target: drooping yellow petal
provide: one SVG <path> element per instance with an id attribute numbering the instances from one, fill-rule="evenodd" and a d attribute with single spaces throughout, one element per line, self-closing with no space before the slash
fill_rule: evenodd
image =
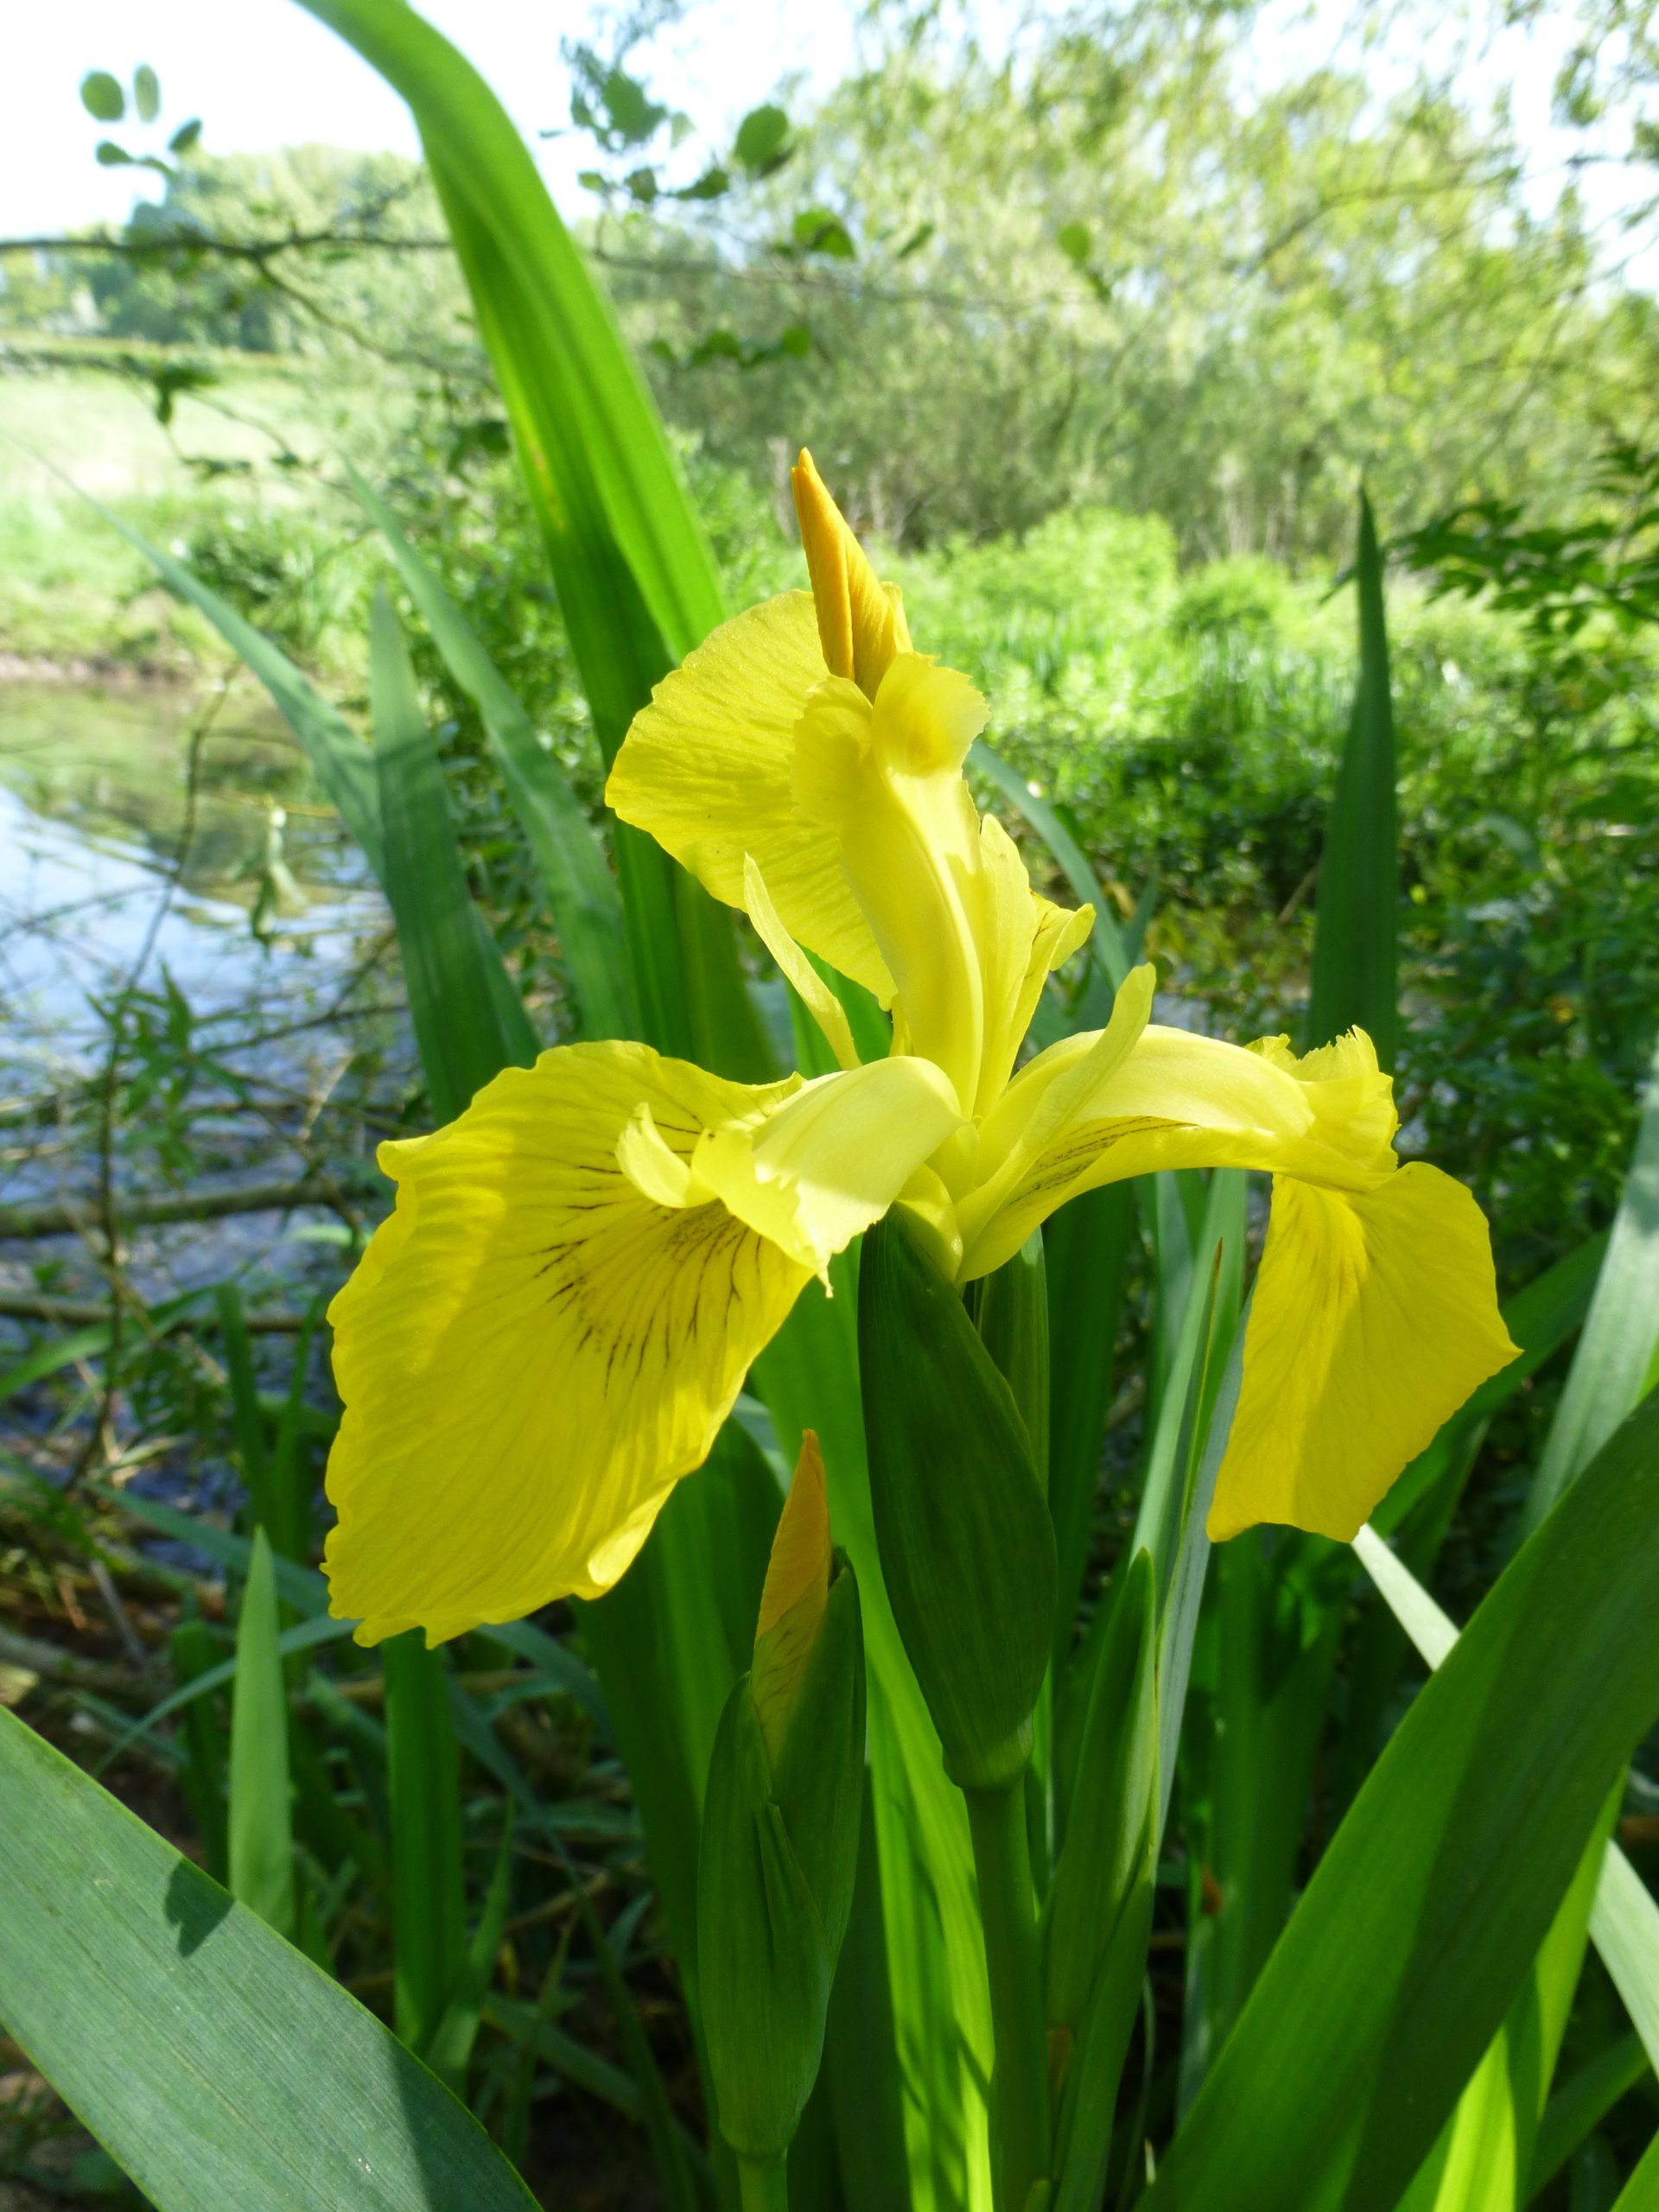
<path id="1" fill-rule="evenodd" d="M 1345 1192 L 1276 1178 L 1268 1235 L 1249 1313 L 1240 1396 L 1207 1525 L 1217 1541 L 1261 1522 L 1284 1522 L 1344 1541 L 1351 1540 L 1392 1483 L 1473 1389 L 1518 1355 L 1499 1317 L 1487 1225 L 1473 1197 L 1453 1179 L 1414 1162 L 1370 1191 Z"/>
<path id="2" fill-rule="evenodd" d="M 984 994 L 977 936 L 980 826 L 959 765 L 984 716 L 984 702 L 965 679 L 912 654 L 892 663 L 874 706 L 850 681 L 830 677 L 815 690 L 799 728 L 794 788 L 800 811 L 836 838 L 844 874 L 879 944 L 900 1007 L 906 1048 L 934 1062 L 950 1075 L 965 1113 L 975 1109 L 984 1044 Z"/>
<path id="3" fill-rule="evenodd" d="M 1021 1070 L 981 1129 L 979 1186 L 957 1198 L 964 1245 L 962 1279 L 973 1280 L 1011 1257 L 1033 1228 L 1071 1198 L 1106 1183 L 1168 1167 L 1239 1166 L 1354 1190 L 1371 1187 L 1394 1173 L 1392 1088 L 1362 1032 L 1299 1061 L 1277 1042 L 1260 1051 L 1150 1024 L 1122 1054 L 1089 1034 L 1064 1039 Z"/>
<path id="4" fill-rule="evenodd" d="M 706 1129 L 773 1109 L 798 1091 L 798 1081 L 758 1088 L 724 1082 L 634 1044 L 566 1046 L 495 1079 L 454 1124 L 423 1140 L 382 1147 L 382 1164 L 398 1184 L 397 1205 L 330 1310 L 344 1419 L 329 1462 L 328 1492 L 339 1515 L 325 1560 L 335 1613 L 361 1618 L 365 1642 L 422 1625 L 433 1640 L 524 1614 L 567 1592 L 596 1596 L 620 1577 L 676 1480 L 702 1462 L 756 1353 L 779 1329 L 810 1271 L 715 1201 L 682 1207 L 646 1197 L 618 1163 L 625 1137 L 671 1191 Z M 649 1135 L 634 1118 L 649 1109 Z"/>
<path id="5" fill-rule="evenodd" d="M 810 963 L 782 923 L 757 863 L 749 856 L 745 866 L 745 906 L 756 930 L 773 959 L 809 1012 L 842 1069 L 849 1069 L 860 1064 L 846 1009 Z"/>
<path id="6" fill-rule="evenodd" d="M 829 673 L 851 680 L 873 701 L 893 658 L 912 649 L 898 588 L 882 584 L 821 479 L 810 454 L 804 449 L 791 474 L 791 485 L 811 585 L 823 653 Z"/>
<path id="7" fill-rule="evenodd" d="M 829 1597 L 832 1550 L 824 1467 L 817 1434 L 807 1429 L 772 1548 L 756 1630 L 750 1690 L 769 1756 L 777 1760 L 798 1688 L 817 1637 Z"/>
<path id="8" fill-rule="evenodd" d="M 693 1182 L 828 1283 L 828 1261 L 886 1212 L 924 1161 L 954 1132 L 961 1120 L 953 1090 L 941 1070 L 923 1058 L 896 1057 L 809 1082 L 765 1118 L 711 1130 L 700 1139 L 692 1157 Z"/>
<path id="9" fill-rule="evenodd" d="M 769 601 L 721 626 L 655 690 L 651 703 L 637 715 L 613 764 L 605 796 L 621 819 L 645 830 L 728 906 L 745 906 L 745 861 L 753 855 L 789 935 L 888 1002 L 893 982 L 841 866 L 839 843 L 831 829 L 800 812 L 793 797 L 797 730 L 810 693 L 827 676 L 810 596 L 793 592 Z"/>

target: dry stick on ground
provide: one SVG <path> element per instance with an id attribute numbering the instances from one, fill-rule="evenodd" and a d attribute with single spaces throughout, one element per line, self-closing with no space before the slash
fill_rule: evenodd
<path id="1" fill-rule="evenodd" d="M 225 1189 L 125 1200 L 121 1206 L 121 1220 L 127 1226 L 151 1226 L 218 1219 L 250 1212 L 289 1211 L 300 1206 L 320 1206 L 340 1211 L 349 1208 L 349 1198 L 338 1182 L 326 1176 L 314 1175 L 300 1179 L 233 1186 Z M 96 1200 L 47 1202 L 0 1208 L 0 1240 L 29 1241 L 73 1233 L 101 1233 Z"/>
<path id="2" fill-rule="evenodd" d="M 0 1294 L 0 1319 L 46 1322 L 59 1328 L 94 1327 L 108 1319 L 109 1309 L 105 1302 L 22 1294 Z M 298 1312 L 248 1313 L 244 1317 L 245 1325 L 251 1333 L 297 1334 L 304 1328 L 307 1317 Z M 217 1309 L 204 1309 L 200 1314 L 181 1313 L 170 1318 L 164 1325 L 167 1334 L 179 1329 L 213 1332 L 220 1326 Z M 154 1316 L 145 1317 L 154 1325 Z"/>

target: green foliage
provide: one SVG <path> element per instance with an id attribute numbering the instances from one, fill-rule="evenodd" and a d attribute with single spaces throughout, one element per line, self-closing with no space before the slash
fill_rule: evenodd
<path id="1" fill-rule="evenodd" d="M 416 18 L 382 0 L 318 0 L 415 105 L 477 316 L 448 255 L 261 259 L 195 251 L 190 228 L 356 226 L 414 248 L 437 202 L 412 175 L 342 181 L 322 159 L 266 179 L 196 160 L 191 124 L 151 242 L 118 279 L 103 261 L 66 259 L 29 296 L 100 268 L 106 324 L 247 346 L 327 349 L 296 268 L 327 315 L 382 320 L 379 445 L 354 489 L 391 552 L 401 610 L 373 582 L 378 542 L 285 437 L 246 475 L 122 511 L 212 632 L 244 655 L 391 898 L 421 1070 L 355 1128 L 356 1150 L 455 1110 L 538 1033 L 640 1031 L 739 1072 L 770 1070 L 753 1000 L 782 996 L 728 918 L 601 812 L 604 763 L 654 678 L 721 610 L 800 578 L 772 523 L 766 440 L 807 428 L 856 518 L 901 542 L 918 645 L 969 669 L 997 714 L 980 766 L 1037 873 L 1101 912 L 1094 954 L 1048 995 L 1039 1042 L 1092 1024 L 1141 940 L 1200 1020 L 1235 1032 L 1409 1025 L 1399 1048 L 1407 1145 L 1470 1173 L 1497 1217 L 1522 1362 L 1475 1396 L 1378 1515 L 1448 1582 L 1494 1590 L 1463 1649 L 1363 1779 L 1402 1700 L 1398 1640 L 1346 1638 L 1351 1565 L 1329 1547 L 1250 1536 L 1217 1561 L 1202 1532 L 1237 1378 L 1251 1198 L 1240 1174 L 1169 1178 L 1076 1204 L 964 1306 L 941 1282 L 903 1296 L 891 1227 L 836 1267 L 836 1299 L 809 1291 L 623 1585 L 599 1605 L 463 1639 L 448 1659 L 398 1643 L 380 1677 L 321 1619 L 307 1456 L 332 1416 L 307 1402 L 308 1319 L 289 1366 L 266 1357 L 227 1284 L 213 1301 L 134 1295 L 0 1377 L 0 1396 L 86 1408 L 78 1362 L 106 1357 L 141 1444 L 168 1410 L 232 1435 L 251 1492 L 253 1542 L 137 1493 L 92 1534 L 72 1498 L 31 1524 L 55 1543 L 137 1524 L 189 1541 L 246 1583 L 233 1658 L 225 1632 L 194 1617 L 175 1632 L 175 1690 L 121 1714 L 82 1694 L 119 1757 L 186 1790 L 210 1862 L 396 2023 L 523 2163 L 552 2070 L 645 2130 L 676 2212 L 731 2196 L 723 2153 L 705 2166 L 677 2113 L 715 2089 L 749 2154 L 745 2202 L 952 2207 L 999 2192 L 1003 2212 L 1455 2198 L 1461 2159 L 1497 2137 L 1615 2190 L 1640 2142 L 1608 2117 L 1629 2054 L 1595 2065 L 1616 1986 L 1647 2033 L 1651 1899 L 1589 1836 L 1599 1792 L 1658 1702 L 1639 1629 L 1653 1610 L 1649 1458 L 1616 1441 L 1506 1574 L 1512 1508 L 1554 1399 L 1630 1157 L 1659 944 L 1642 534 L 1535 524 L 1500 501 L 1435 555 L 1459 585 L 1496 579 L 1495 610 L 1390 594 L 1396 746 L 1373 532 L 1360 560 L 1360 690 L 1345 604 L 1269 556 L 1337 554 L 1360 459 L 1395 512 L 1465 490 L 1442 418 L 1484 407 L 1496 480 L 1560 484 L 1589 450 L 1581 385 L 1643 388 L 1647 334 L 1604 293 L 1569 211 L 1512 226 L 1497 145 L 1443 97 L 1395 109 L 1332 72 L 1241 103 L 1225 19 L 1154 8 L 1110 23 L 1038 24 L 1024 77 L 931 33 L 873 34 L 872 67 L 815 117 L 768 105 L 725 148 L 696 147 L 624 52 L 579 52 L 575 117 L 607 165 L 590 237 L 680 427 L 666 439 L 602 302 L 485 88 Z M 833 1791 L 835 1897 L 792 1821 L 827 1778 L 737 1744 L 777 1463 L 808 1420 L 825 1429 L 836 1530 L 864 1586 L 871 1673 L 866 1834 Z M 100 1002 L 122 1049 L 123 1156 L 187 1181 L 202 1172 L 213 1046 L 173 979 Z M 226 360 L 138 353 L 122 369 L 148 430 L 196 436 L 232 396 Z M 178 2177 L 143 2100 L 91 2077 L 35 2002 L 55 2075 L 110 2121 L 111 2142 L 165 2205 Z M 1642 1154 L 1598 1303 L 1643 1321 Z M 1647 1339 L 1586 1330 L 1559 1433 L 1599 1376 L 1650 1380 Z M 422 2080 L 347 2007 L 326 2025 L 359 2061 L 372 2046 L 428 2133 Z M 124 1891 L 122 1968 L 195 2006 Z M 1561 299 L 1574 382 L 1531 346 L 1541 301 Z M 502 2184 L 442 2165 L 419 2184 L 484 2204 Z M 252 2126 L 291 2085 L 233 2078 Z M 1579 1988 L 1586 1912 L 1612 1981 Z M 1562 2032 L 1584 2093 L 1548 2108 Z M 237 1956 L 279 2020 L 294 1992 Z"/>
<path id="2" fill-rule="evenodd" d="M 1659 1673 L 1639 1663 L 1639 1619 L 1659 1601 L 1659 1522 L 1653 1515 L 1659 1414 L 1649 1409 L 1614 1439 L 1499 1583 L 1395 1735 L 1332 1847 L 1148 2196 L 1148 2208 L 1280 2206 L 1289 2191 L 1306 2206 L 1394 2206 L 1530 1965 L 1623 1761 L 1659 1712 Z M 1370 1962 L 1364 1975 L 1332 1972 L 1336 1955 Z M 1563 1633 L 1539 1633 L 1543 1605 Z M 1528 1849 L 1512 1849 L 1517 1820 L 1526 1822 Z"/>

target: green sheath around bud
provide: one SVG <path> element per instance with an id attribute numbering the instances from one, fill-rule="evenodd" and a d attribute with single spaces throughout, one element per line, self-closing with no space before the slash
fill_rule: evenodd
<path id="1" fill-rule="evenodd" d="M 809 1432 L 775 1541 L 761 1605 L 753 1670 L 734 1686 L 721 1715 L 709 1769 L 699 1867 L 699 1942 L 704 2031 L 721 2132 L 738 2157 L 763 2165 L 781 2158 L 792 2139 L 820 2065 L 830 1984 L 852 1905 L 863 1787 L 866 1691 L 856 1580 L 832 1551 L 822 1459 Z"/>
<path id="2" fill-rule="evenodd" d="M 861 1262 L 859 1344 L 874 1517 L 882 1570 L 902 1638 L 943 1744 L 946 1771 L 965 1789 L 1002 1788 L 1022 1771 L 1030 1751 L 1033 1712 L 1048 1662 L 1057 1576 L 1052 1528 L 1014 1399 L 955 1292 L 925 1258 L 896 1215 L 867 1233 Z"/>
<path id="3" fill-rule="evenodd" d="M 1049 1486 L 1049 1331 L 1043 1234 L 1035 1230 L 1020 1251 L 992 1274 L 969 1287 L 977 1297 L 974 1318 L 982 1339 L 1008 1387 L 1027 1433 L 1033 1472 L 1046 1496 Z"/>

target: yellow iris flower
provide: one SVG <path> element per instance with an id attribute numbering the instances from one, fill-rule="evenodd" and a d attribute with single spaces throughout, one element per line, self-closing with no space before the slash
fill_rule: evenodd
<path id="1" fill-rule="evenodd" d="M 1014 1063 L 1046 976 L 1084 942 L 1094 918 L 1034 894 L 1011 838 L 973 805 L 961 768 L 987 709 L 968 680 L 912 651 L 898 590 L 880 582 L 804 454 L 794 478 L 812 593 L 786 593 L 727 622 L 660 684 L 618 753 L 607 798 L 728 904 L 743 908 L 823 1031 L 841 1071 L 753 1087 L 726 1081 L 634 1042 L 575 1043 L 499 1076 L 447 1128 L 380 1149 L 397 1202 L 330 1310 L 344 1418 L 329 1465 L 331 1601 L 367 1642 L 420 1624 L 434 1641 L 617 1581 L 677 1482 L 703 1461 L 753 1361 L 833 1256 L 897 1203 L 962 1283 L 994 1270 L 1061 1204 L 1093 1186 L 1161 1168 L 1238 1166 L 1274 1174 L 1272 1217 L 1248 1327 L 1241 1395 L 1209 1522 L 1217 1538 L 1269 1520 L 1346 1538 L 1468 1392 L 1515 1355 L 1497 1313 L 1486 1224 L 1466 1190 L 1428 1166 L 1396 1162 L 1390 1083 L 1361 1032 L 1298 1058 L 1281 1038 L 1245 1048 L 1151 1023 L 1152 969 L 1126 980 L 1107 1027 Z M 844 1012 L 801 948 L 868 987 L 893 1016 L 890 1056 L 860 1065 Z"/>

